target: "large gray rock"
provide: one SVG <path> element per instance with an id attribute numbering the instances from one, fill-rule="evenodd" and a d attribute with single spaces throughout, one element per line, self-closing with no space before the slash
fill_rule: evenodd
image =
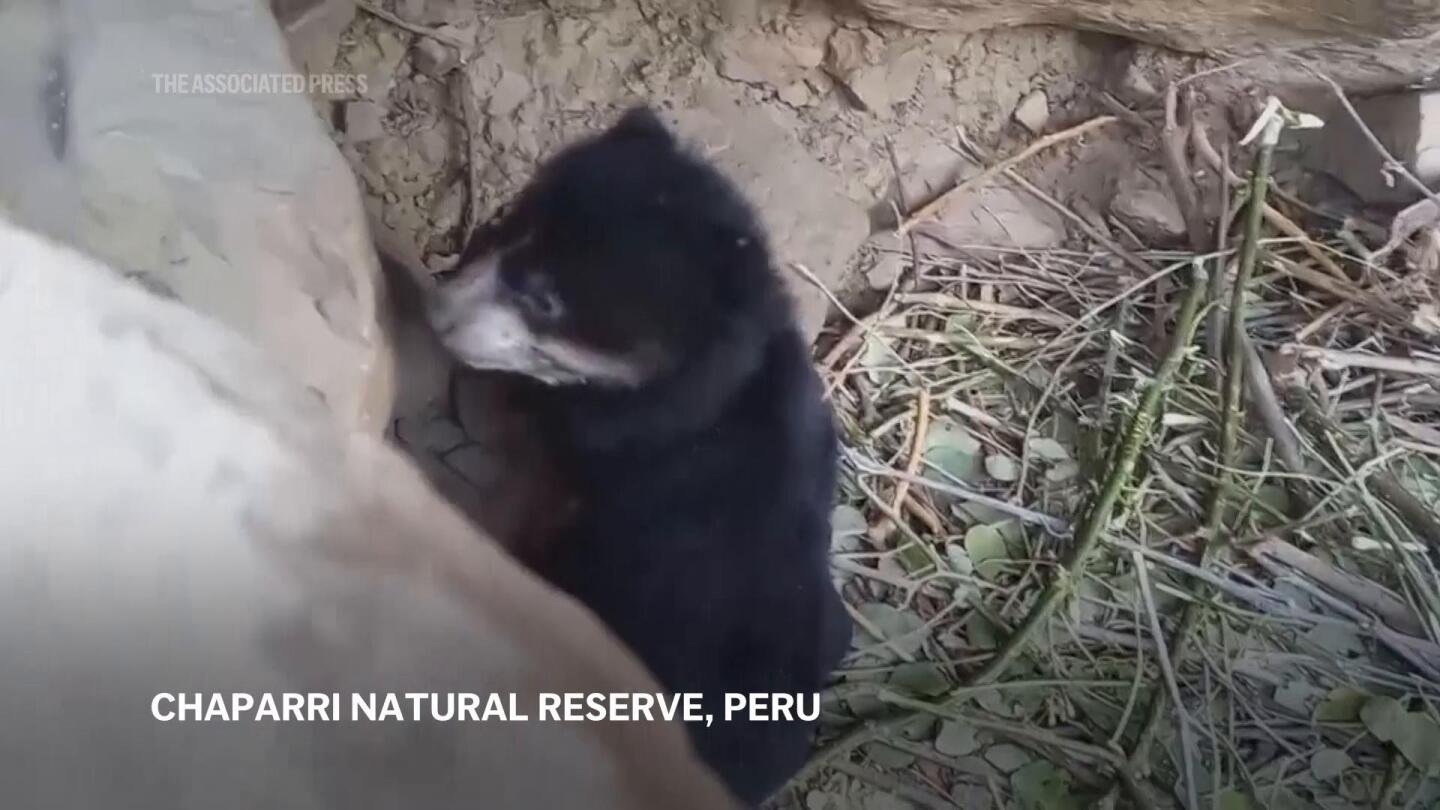
<path id="1" fill-rule="evenodd" d="M 1427 0 L 1225 0 L 1199 3 L 1188 0 L 853 0 L 861 9 L 878 18 L 927 29 L 971 30 L 1031 24 L 1052 24 L 1120 34 L 1188 51 L 1221 50 L 1331 38 L 1358 42 L 1427 37 L 1440 30 L 1440 4 Z"/>
<path id="2" fill-rule="evenodd" d="M 252 0 L 154 0 L 143 2 L 17 0 L 0 6 L 0 185 L 0 214 L 102 258 L 124 274 L 244 333 L 273 354 L 295 378 L 319 395 L 346 425 L 377 432 L 389 418 L 391 357 L 376 317 L 378 267 L 353 176 L 315 114 L 303 75 L 295 72 L 275 20 L 266 5 Z"/>
<path id="3" fill-rule="evenodd" d="M 0 457 L 0 546 L 0 779 L 8 808 L 291 808 L 295 810 L 465 807 L 728 810 L 732 805 L 672 722 L 541 722 L 541 693 L 660 693 L 639 662 L 581 606 L 539 581 L 470 527 L 388 445 L 342 424 L 267 356 L 219 323 L 118 279 L 109 268 L 0 220 Z M 530 722 L 352 719 L 352 694 L 411 692 L 511 696 Z M 278 722 L 247 713 L 235 721 L 164 719 L 177 705 L 162 694 L 272 695 L 339 696 L 324 716 Z"/>

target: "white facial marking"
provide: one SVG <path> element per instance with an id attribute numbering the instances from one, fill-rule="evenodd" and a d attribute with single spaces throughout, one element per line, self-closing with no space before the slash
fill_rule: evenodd
<path id="1" fill-rule="evenodd" d="M 540 351 L 558 366 L 569 371 L 581 379 L 628 387 L 638 386 L 647 378 L 647 366 L 634 357 L 609 355 L 571 342 L 556 338 L 542 338 L 539 347 Z"/>
<path id="2" fill-rule="evenodd" d="M 536 337 L 520 314 L 501 293 L 498 254 L 489 254 L 461 270 L 457 278 L 434 289 L 429 296 L 428 314 L 431 324 L 442 343 L 462 362 L 476 369 L 510 371 L 540 376 L 534 349 Z"/>
<path id="3" fill-rule="evenodd" d="M 518 310 L 513 297 L 505 295 L 499 273 L 499 253 L 491 253 L 462 269 L 458 277 L 430 291 L 427 311 L 430 322 L 443 345 L 463 364 L 476 369 L 520 373 L 550 384 L 590 382 L 631 387 L 643 381 L 646 369 L 632 358 L 609 355 L 553 335 L 536 334 Z"/>

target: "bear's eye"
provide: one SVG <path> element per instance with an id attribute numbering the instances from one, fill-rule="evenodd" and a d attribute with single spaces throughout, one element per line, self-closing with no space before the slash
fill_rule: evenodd
<path id="1" fill-rule="evenodd" d="M 520 296 L 521 303 L 529 316 L 541 322 L 555 322 L 563 315 L 563 306 L 558 296 L 554 291 L 547 288 L 543 289 L 523 292 Z"/>
<path id="2" fill-rule="evenodd" d="M 513 265 L 509 267 L 502 267 L 502 278 L 509 289 L 518 308 L 525 317 L 537 323 L 554 323 L 564 315 L 563 304 L 548 277 L 534 270 L 524 271 Z"/>

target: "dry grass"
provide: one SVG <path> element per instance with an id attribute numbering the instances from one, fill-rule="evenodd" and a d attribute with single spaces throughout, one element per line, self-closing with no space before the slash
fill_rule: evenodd
<path id="1" fill-rule="evenodd" d="M 1240 169 L 1223 208 L 1238 214 L 1212 250 L 1133 252 L 968 247 L 936 256 L 916 250 L 903 287 L 838 340 L 822 361 L 844 436 L 844 504 L 837 513 L 836 570 L 862 632 L 838 682 L 827 696 L 823 743 L 797 784 L 799 801 L 809 808 L 1174 806 L 1179 807 L 1425 807 L 1440 799 L 1440 784 L 1425 775 L 1440 766 L 1440 514 L 1440 381 L 1436 374 L 1440 279 L 1425 252 L 1427 228 L 1377 262 L 1364 232 L 1296 232 L 1288 197 L 1260 206 L 1270 171 L 1258 161 Z"/>

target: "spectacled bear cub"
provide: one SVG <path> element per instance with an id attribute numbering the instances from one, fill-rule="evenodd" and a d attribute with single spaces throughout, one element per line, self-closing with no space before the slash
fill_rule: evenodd
<path id="1" fill-rule="evenodd" d="M 849 645 L 851 625 L 830 579 L 827 555 L 836 460 L 834 424 L 756 218 L 740 194 L 716 169 L 684 151 L 654 113 L 640 107 L 599 137 L 569 147 L 544 164 L 507 214 L 472 238 L 453 277 L 433 290 L 428 315 L 442 342 L 468 367 L 525 374 L 528 401 L 577 502 L 566 529 L 535 565 L 540 574 L 585 604 L 637 653 L 670 692 L 703 693 L 714 725 L 690 725 L 697 750 L 741 799 L 756 804 L 784 783 L 806 760 L 814 723 L 724 721 L 724 693 L 812 693 L 821 688 Z"/>

